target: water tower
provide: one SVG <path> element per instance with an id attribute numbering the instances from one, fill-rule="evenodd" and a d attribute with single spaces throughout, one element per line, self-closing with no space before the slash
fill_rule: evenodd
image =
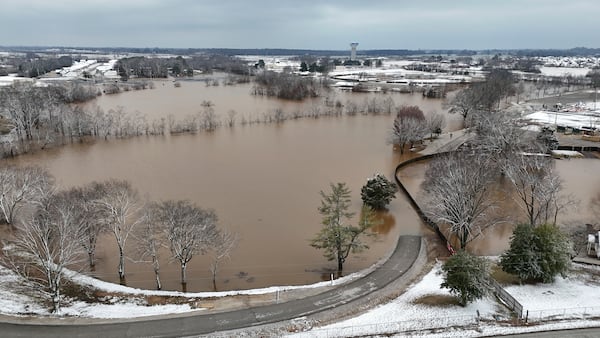
<path id="1" fill-rule="evenodd" d="M 350 43 L 351 48 L 351 52 L 350 59 L 352 61 L 356 60 L 356 51 L 358 44 L 359 43 L 354 42 L 352 43 Z"/>

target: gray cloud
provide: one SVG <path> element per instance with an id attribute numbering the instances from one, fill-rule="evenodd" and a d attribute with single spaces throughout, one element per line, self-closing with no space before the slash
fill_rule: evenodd
<path id="1" fill-rule="evenodd" d="M 253 1 L 243 0 L 200 1 L 188 0 L 3 0 L 0 15 L 0 45 L 124 46 L 145 47 L 204 47 L 346 49 L 349 41 L 358 41 L 363 49 L 388 48 L 392 49 L 463 48 L 477 49 L 498 48 L 566 48 L 578 46 L 598 47 L 596 17 L 600 10 L 600 2 L 593 0 L 497 0 L 490 1 L 460 0 L 452 1 L 442 0 L 418 1 L 384 0 L 373 2 L 353 0 L 318 1 L 278 0 Z"/>

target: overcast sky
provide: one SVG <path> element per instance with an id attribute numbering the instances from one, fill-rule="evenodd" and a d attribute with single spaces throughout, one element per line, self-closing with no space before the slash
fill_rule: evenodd
<path id="1" fill-rule="evenodd" d="M 359 42 L 359 49 L 486 49 L 600 47 L 600 0 L 374 0 L 333 0 L 105 0 L 0 0 L 0 46 L 18 46 L 155 47 L 210 48 L 276 48 L 345 50 L 350 42 Z"/>

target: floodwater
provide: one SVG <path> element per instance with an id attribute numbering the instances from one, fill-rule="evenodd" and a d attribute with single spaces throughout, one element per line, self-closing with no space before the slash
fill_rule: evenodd
<path id="1" fill-rule="evenodd" d="M 585 227 L 585 223 L 598 224 L 600 216 L 600 165 L 600 159 L 591 158 L 577 159 L 560 159 L 554 161 L 555 170 L 562 180 L 562 196 L 575 202 L 559 213 L 557 219 L 557 223 L 566 230 L 576 227 Z M 509 248 L 509 242 L 515 222 L 524 220 L 524 213 L 519 206 L 506 192 L 507 186 L 502 189 L 498 189 L 496 196 L 500 201 L 499 210 L 508 221 L 487 229 L 479 238 L 469 243 L 468 248 L 474 253 L 482 255 L 499 255 Z M 424 175 L 428 165 L 428 161 L 422 161 L 406 167 L 400 172 L 399 176 L 404 185 L 420 204 L 424 203 L 425 197 L 421 185 L 424 180 Z"/>
<path id="2" fill-rule="evenodd" d="M 393 116 L 360 116 L 291 120 L 278 124 L 260 124 L 219 128 L 210 133 L 141 137 L 124 140 L 99 141 L 91 144 L 75 144 L 20 157 L 14 160 L 21 164 L 34 164 L 47 167 L 61 187 L 69 187 L 110 178 L 127 179 L 150 201 L 188 199 L 205 208 L 214 208 L 219 216 L 219 225 L 238 233 L 241 239 L 230 260 L 222 263 L 217 282 L 218 290 L 243 289 L 269 286 L 311 283 L 329 278 L 328 271 L 337 265 L 333 262 L 327 262 L 320 251 L 310 247 L 309 241 L 320 228 L 321 219 L 317 209 L 320 204 L 319 190 L 328 191 L 331 182 L 346 182 L 352 191 L 353 210 L 360 210 L 360 188 L 369 176 L 379 172 L 392 179 L 395 166 L 403 159 L 385 142 L 393 121 Z M 147 90 L 100 97 L 94 103 L 106 110 L 122 106 L 126 112 L 140 112 L 152 118 L 160 118 L 172 114 L 179 119 L 199 111 L 203 100 L 212 101 L 216 112 L 223 120 L 229 110 L 236 110 L 240 116 L 252 117 L 281 107 L 288 113 L 309 108 L 316 100 L 300 103 L 254 96 L 250 95 L 251 85 L 209 87 L 201 82 L 183 82 L 181 88 L 175 88 L 171 82 L 156 82 L 156 88 Z M 365 268 L 384 257 L 394 248 L 398 236 L 402 234 L 420 234 L 423 225 L 406 200 L 400 195 L 390 204 L 389 212 L 379 215 L 384 223 L 376 228 L 377 238 L 369 241 L 371 249 L 349 258 L 344 266 L 346 274 Z M 424 99 L 418 94 L 361 94 L 333 91 L 330 95 L 343 103 L 353 99 L 358 105 L 374 95 L 391 95 L 396 104 L 419 105 L 424 112 L 442 111 L 441 100 Z M 100 241 L 97 253 L 98 263 L 94 276 L 117 283 L 118 256 L 114 240 L 108 233 Z M 188 266 L 188 291 L 212 291 L 207 256 L 196 256 Z M 154 278 L 150 264 L 126 261 L 127 285 L 146 288 L 154 288 Z M 169 253 L 166 249 L 163 253 L 161 272 L 163 288 L 179 290 L 179 266 L 168 258 Z M 127 251 L 133 256 L 134 240 L 129 239 Z M 453 116 L 448 126 L 455 126 L 457 119 Z"/>

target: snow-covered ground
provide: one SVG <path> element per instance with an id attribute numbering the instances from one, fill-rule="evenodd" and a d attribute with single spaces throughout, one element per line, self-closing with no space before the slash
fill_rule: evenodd
<path id="1" fill-rule="evenodd" d="M 559 76 L 559 77 L 571 75 L 576 77 L 580 76 L 584 76 L 588 74 L 590 70 L 589 68 L 585 68 L 563 67 L 553 67 L 541 66 L 540 69 L 542 75 L 549 76 Z"/>
<path id="2" fill-rule="evenodd" d="M 598 292 L 598 284 L 590 280 L 584 279 L 580 276 L 570 276 L 566 278 L 559 277 L 551 284 L 522 285 L 505 287 L 505 289 L 523 305 L 524 311 L 529 311 L 529 318 L 533 320 L 541 317 L 556 316 L 560 318 L 565 317 L 569 318 L 581 314 L 600 316 L 600 292 Z"/>
<path id="3" fill-rule="evenodd" d="M 23 82 L 34 82 L 34 79 L 30 78 L 20 77 L 18 75 L 14 74 L 10 74 L 6 76 L 0 76 L 0 86 L 9 86 L 16 82 L 22 81 Z"/>
<path id="4" fill-rule="evenodd" d="M 528 327 L 512 326 L 501 320 L 507 318 L 507 310 L 493 298 L 489 297 L 472 303 L 465 307 L 450 304 L 440 305 L 424 305 L 424 297 L 446 299 L 450 296 L 449 290 L 439 288 L 442 282 L 441 263 L 437 263 L 429 273 L 420 281 L 411 286 L 407 292 L 390 302 L 375 308 L 357 317 L 308 331 L 292 334 L 291 337 L 341 337 L 380 334 L 386 336 L 398 337 L 405 336 L 409 331 L 411 336 L 446 337 L 473 337 L 536 331 L 600 326 L 600 321 L 589 318 L 600 313 L 600 306 L 592 307 L 600 302 L 600 294 L 597 290 L 598 285 L 591 285 L 579 276 L 565 279 L 559 278 L 553 284 L 544 284 L 513 286 L 505 288 L 523 304 L 525 309 L 530 311 L 530 322 L 541 318 L 545 321 L 555 320 Z"/>
<path id="5" fill-rule="evenodd" d="M 580 111 L 562 111 L 558 112 L 550 111 L 538 111 L 524 116 L 523 118 L 543 125 L 547 125 L 565 127 L 577 129 L 594 128 L 600 127 L 600 111 L 588 110 L 582 110 Z M 591 104 L 587 103 L 583 106 L 588 106 Z M 593 105 L 592 101 L 591 105 Z"/>
<path id="6" fill-rule="evenodd" d="M 375 308 L 357 317 L 305 332 L 292 334 L 293 337 L 339 337 L 382 334 L 400 337 L 409 332 L 414 336 L 424 335 L 431 337 L 472 337 L 535 331 L 600 326 L 600 321 L 593 320 L 592 316 L 600 316 L 600 295 L 597 291 L 598 285 L 593 281 L 593 277 L 580 272 L 565 278 L 558 278 L 553 284 L 510 286 L 505 288 L 529 311 L 529 322 L 543 321 L 533 326 L 512 326 L 501 319 L 507 319 L 508 311 L 492 297 L 476 301 L 465 307 L 455 305 L 448 290 L 439 288 L 442 282 L 441 263 L 436 263 L 432 270 L 412 286 L 402 295 L 390 302 Z M 106 296 L 102 304 L 72 301 L 62 307 L 62 315 L 96 318 L 126 318 L 203 311 L 186 304 L 148 305 L 143 297 L 126 298 L 115 296 Z M 15 315 L 49 315 L 48 311 L 35 296 L 27 296 L 23 291 L 23 281 L 5 268 L 0 268 L 0 308 L 2 314 Z M 87 277 L 75 277 L 82 284 L 90 283 L 100 290 L 137 295 L 184 295 L 178 292 L 166 292 L 135 289 L 103 282 Z M 224 296 L 231 293 L 191 293 L 184 296 L 192 298 L 203 296 Z M 268 289 L 262 289 L 248 292 L 262 293 Z M 326 282 L 308 286 L 313 287 L 319 284 L 330 284 Z M 347 276 L 354 279 L 360 275 Z M 439 302 L 446 304 L 432 305 Z"/>
<path id="7" fill-rule="evenodd" d="M 382 260 L 369 268 L 332 281 L 296 286 L 279 286 L 257 289 L 217 292 L 206 292 L 186 293 L 175 291 L 163 291 L 139 289 L 102 281 L 85 275 L 70 271 L 65 271 L 65 277 L 71 279 L 79 285 L 114 295 L 106 298 L 102 304 L 96 304 L 79 301 L 66 300 L 61 310 L 61 315 L 95 318 L 127 318 L 178 313 L 203 310 L 194 308 L 187 304 L 149 305 L 144 296 L 184 297 L 193 300 L 205 298 L 223 297 L 235 295 L 258 295 L 296 290 L 340 285 L 362 277 L 374 270 L 384 260 Z M 6 268 L 0 265 L 0 314 L 11 315 L 37 315 L 46 316 L 50 315 L 48 308 L 43 306 L 40 300 L 43 295 L 33 297 L 27 288 L 27 282 Z"/>

